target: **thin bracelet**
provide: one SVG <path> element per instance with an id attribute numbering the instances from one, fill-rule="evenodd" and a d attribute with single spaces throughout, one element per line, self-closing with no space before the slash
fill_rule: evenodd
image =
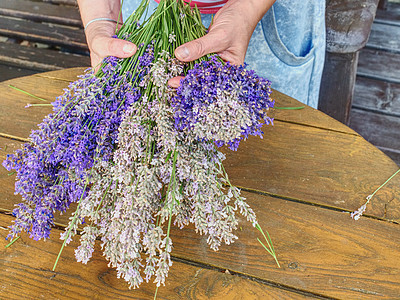
<path id="1" fill-rule="evenodd" d="M 118 23 L 118 22 L 112 19 L 108 18 L 100 17 L 102 18 L 96 18 L 89 21 L 84 28 L 84 31 L 86 31 L 86 30 L 91 23 L 98 21 L 108 21 L 116 23 Z"/>

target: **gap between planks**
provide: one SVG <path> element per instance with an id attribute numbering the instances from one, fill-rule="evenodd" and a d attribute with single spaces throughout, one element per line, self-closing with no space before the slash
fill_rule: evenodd
<path id="1" fill-rule="evenodd" d="M 338 130 L 333 129 L 319 126 L 317 126 L 310 124 L 306 124 L 294 121 L 292 121 L 281 119 L 280 120 L 279 117 L 274 119 L 274 122 L 279 121 L 277 122 L 292 124 L 300 126 L 305 127 L 313 128 L 321 130 L 326 131 L 334 132 L 343 134 L 363 138 L 356 132 L 350 132 L 346 131 Z"/>
<path id="2" fill-rule="evenodd" d="M 330 205 L 312 202 L 311 201 L 303 200 L 299 198 L 284 196 L 277 194 L 272 193 L 265 191 L 243 187 L 237 185 L 233 185 L 240 189 L 240 190 L 259 195 L 267 196 L 281 200 L 286 201 L 295 202 L 293 203 L 303 204 L 314 207 L 318 207 L 324 209 L 344 213 L 351 213 L 355 210 L 350 210 L 348 209 Z M 368 218 L 380 221 L 387 222 L 395 224 L 400 224 L 400 221 L 388 219 L 383 218 L 371 215 L 367 213 L 363 213 L 362 217 Z"/>
<path id="3" fill-rule="evenodd" d="M 249 280 L 258 283 L 262 285 L 271 287 L 276 289 L 293 293 L 298 295 L 312 298 L 317 299 L 335 299 L 337 298 L 328 297 L 318 293 L 311 292 L 306 290 L 275 282 L 271 280 L 267 280 L 239 272 L 229 269 L 216 266 L 202 262 L 197 261 L 186 258 L 182 258 L 171 255 L 171 260 L 177 263 L 185 264 L 193 267 L 207 270 L 214 271 L 217 273 L 223 273 L 227 274 L 227 270 L 230 276 L 236 276 L 245 280 Z M 56 229 L 62 231 L 65 229 L 53 227 Z M 7 230 L 3 225 L 0 230 Z M 80 229 L 77 234 L 80 235 Z M 96 240 L 98 241 L 101 239 L 97 238 Z M 0 218 L 1 214 L 6 215 L 0 212 Z M 5 218 L 11 218 L 9 216 Z M 57 272 L 54 273 L 57 274 Z"/>

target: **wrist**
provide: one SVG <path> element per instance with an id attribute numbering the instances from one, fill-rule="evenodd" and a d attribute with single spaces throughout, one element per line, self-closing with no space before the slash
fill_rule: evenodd
<path id="1" fill-rule="evenodd" d="M 82 21 L 85 28 L 90 26 L 87 26 L 89 22 L 98 18 L 105 18 L 117 21 L 119 20 L 120 23 L 122 23 L 122 17 L 120 14 L 120 8 L 121 8 L 119 0 L 78 0 L 78 4 L 80 11 Z"/>
<path id="2" fill-rule="evenodd" d="M 257 24 L 274 3 L 277 0 L 229 0 L 221 10 L 224 8 L 233 8 L 244 16 L 245 19 L 250 21 L 253 23 Z"/>
<path id="3" fill-rule="evenodd" d="M 105 37 L 107 38 L 111 38 L 115 33 L 116 24 L 111 22 L 105 21 L 99 21 L 97 22 L 91 23 L 87 28 L 85 32 L 87 43 L 90 51 L 94 51 L 93 46 L 94 48 L 94 42 L 96 39 L 100 39 Z"/>
<path id="4" fill-rule="evenodd" d="M 115 19 L 101 17 L 99 18 L 97 18 L 93 19 L 86 23 L 85 27 L 84 28 L 84 32 L 86 32 L 88 27 L 89 27 L 89 25 L 95 22 L 109 22 L 113 23 L 118 24 L 118 21 L 114 20 Z"/>

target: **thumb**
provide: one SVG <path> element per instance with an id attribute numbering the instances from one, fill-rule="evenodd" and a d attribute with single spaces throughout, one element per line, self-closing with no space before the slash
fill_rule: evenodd
<path id="1" fill-rule="evenodd" d="M 136 45 L 130 42 L 119 39 L 107 37 L 102 37 L 93 41 L 93 49 L 99 57 L 115 56 L 119 58 L 124 58 L 129 57 L 135 54 L 137 50 Z"/>
<path id="2" fill-rule="evenodd" d="M 217 53 L 224 50 L 227 47 L 224 47 L 225 44 L 224 39 L 222 39 L 215 34 L 209 33 L 208 34 L 198 39 L 189 42 L 182 45 L 175 49 L 175 55 L 178 60 L 185 62 L 193 61 L 205 55 L 212 53 Z"/>

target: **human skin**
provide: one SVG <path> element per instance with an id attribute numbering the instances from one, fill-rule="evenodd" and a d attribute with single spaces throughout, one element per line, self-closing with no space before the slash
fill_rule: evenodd
<path id="1" fill-rule="evenodd" d="M 210 53 L 217 53 L 221 58 L 234 64 L 243 64 L 249 42 L 252 34 L 257 24 L 276 0 L 229 0 L 216 14 L 207 34 L 201 38 L 182 45 L 175 50 L 175 56 L 180 60 L 184 62 L 188 62 Z M 115 32 L 116 24 L 108 21 L 99 21 L 89 24 L 85 33 L 90 52 L 92 68 L 98 68 L 103 58 L 110 56 L 115 56 L 121 58 L 125 58 L 134 55 L 137 49 L 136 45 L 129 42 L 112 38 L 111 37 Z M 120 9 L 120 0 L 78 0 L 82 21 L 85 26 L 92 19 L 103 17 L 117 20 Z M 174 77 L 168 83 L 173 87 L 178 87 L 181 77 Z M 122 23 L 122 17 L 120 19 Z"/>

